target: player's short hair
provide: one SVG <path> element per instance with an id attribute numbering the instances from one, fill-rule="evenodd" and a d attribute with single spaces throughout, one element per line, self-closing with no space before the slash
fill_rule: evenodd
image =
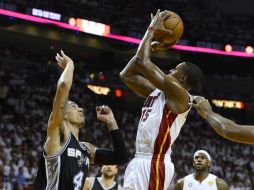
<path id="1" fill-rule="evenodd" d="M 198 88 L 202 83 L 203 79 L 203 73 L 200 68 L 196 65 L 190 62 L 182 62 L 186 65 L 183 67 L 183 71 L 184 73 L 187 77 L 186 84 L 187 84 L 189 88 L 194 89 Z"/>

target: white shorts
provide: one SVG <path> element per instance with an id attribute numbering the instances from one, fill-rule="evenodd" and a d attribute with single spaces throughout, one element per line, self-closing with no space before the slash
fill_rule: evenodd
<path id="1" fill-rule="evenodd" d="M 140 153 L 136 153 L 135 157 L 134 157 L 128 165 L 125 171 L 124 182 L 124 189 L 127 190 L 167 190 L 173 177 L 174 171 L 174 166 L 169 155 L 159 156 L 161 157 L 154 156 L 151 154 Z"/>

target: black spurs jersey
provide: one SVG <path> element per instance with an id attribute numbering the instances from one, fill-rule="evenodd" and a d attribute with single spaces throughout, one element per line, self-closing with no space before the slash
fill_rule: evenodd
<path id="1" fill-rule="evenodd" d="M 90 155 L 87 149 L 84 145 L 77 141 L 73 134 L 70 134 L 66 143 L 62 150 L 57 155 L 53 156 L 44 156 L 45 160 L 46 170 L 47 185 L 46 190 L 82 190 L 87 174 L 89 166 L 89 161 Z"/>
<path id="2" fill-rule="evenodd" d="M 106 188 L 100 183 L 102 182 L 100 182 L 98 177 L 95 177 L 94 179 L 94 183 L 92 189 L 90 190 L 118 190 L 118 183 L 115 183 L 112 187 L 108 188 Z"/>

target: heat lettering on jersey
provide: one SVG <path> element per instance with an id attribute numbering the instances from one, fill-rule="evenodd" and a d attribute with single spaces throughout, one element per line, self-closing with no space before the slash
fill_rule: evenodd
<path id="1" fill-rule="evenodd" d="M 146 100 L 143 107 L 142 112 L 142 113 L 141 117 L 140 122 L 145 122 L 149 116 L 149 115 L 152 110 L 152 108 L 151 108 L 156 100 L 157 100 L 161 93 L 160 91 L 156 96 L 149 96 Z"/>
<path id="2" fill-rule="evenodd" d="M 158 98 L 161 93 L 158 93 L 157 96 L 149 96 L 146 100 L 144 104 L 143 108 L 148 108 L 152 107 L 156 99 L 158 99 Z"/>

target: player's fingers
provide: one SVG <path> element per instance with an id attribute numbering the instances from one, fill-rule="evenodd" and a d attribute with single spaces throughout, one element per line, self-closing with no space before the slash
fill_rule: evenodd
<path id="1" fill-rule="evenodd" d="M 112 111 L 111 109 L 108 105 L 107 107 L 107 113 L 113 112 Z"/>
<path id="2" fill-rule="evenodd" d="M 156 13 L 155 17 L 158 17 L 160 13 L 160 9 L 158 9 Z"/>
<path id="3" fill-rule="evenodd" d="M 164 28 L 162 31 L 168 34 L 172 34 L 173 33 L 172 30 L 169 30 Z"/>
<path id="4" fill-rule="evenodd" d="M 97 112 L 100 112 L 102 110 L 102 106 L 97 106 L 96 109 Z"/>
<path id="5" fill-rule="evenodd" d="M 59 51 L 61 52 L 61 54 L 63 57 L 66 56 L 63 50 Z"/>
<path id="6" fill-rule="evenodd" d="M 166 15 L 167 15 L 167 10 L 163 10 L 165 11 L 160 12 L 160 16 L 162 16 L 162 17 Z"/>
<path id="7" fill-rule="evenodd" d="M 193 103 L 189 103 L 190 106 L 196 109 L 197 108 L 197 104 L 196 104 L 192 102 Z"/>
<path id="8" fill-rule="evenodd" d="M 199 96 L 195 96 L 194 95 L 193 100 L 198 101 L 204 100 L 204 97 Z"/>
<path id="9" fill-rule="evenodd" d="M 63 60 L 63 57 L 61 56 L 57 53 L 57 56 L 60 61 Z"/>
<path id="10" fill-rule="evenodd" d="M 59 59 L 56 55 L 55 58 L 58 63 L 59 61 Z"/>
<path id="11" fill-rule="evenodd" d="M 154 16 L 152 12 L 151 15 L 151 20 L 153 20 Z"/>

